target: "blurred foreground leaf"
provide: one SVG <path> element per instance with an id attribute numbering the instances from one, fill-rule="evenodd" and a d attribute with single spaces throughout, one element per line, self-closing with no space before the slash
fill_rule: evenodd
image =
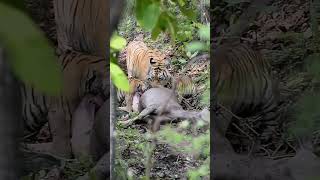
<path id="1" fill-rule="evenodd" d="M 25 12 L 26 10 L 25 6 L 25 2 L 20 0 L 3 0 L 0 2 L 4 2 L 3 3 L 15 8 L 20 10 L 21 11 Z"/>
<path id="2" fill-rule="evenodd" d="M 186 50 L 192 53 L 198 51 L 200 51 L 206 49 L 206 47 L 204 43 L 200 41 L 192 41 L 194 42 L 190 42 L 188 45 L 187 43 Z"/>
<path id="3" fill-rule="evenodd" d="M 114 34 L 111 38 L 110 45 L 111 48 L 117 51 L 120 51 L 121 50 L 126 46 L 127 42 L 124 38 L 118 35 Z"/>
<path id="4" fill-rule="evenodd" d="M 123 72 L 119 66 L 112 62 L 110 62 L 110 65 L 111 79 L 113 83 L 118 89 L 128 92 L 129 90 L 129 83 L 127 77 L 124 72 Z"/>
<path id="5" fill-rule="evenodd" d="M 2 22 L 2 26 L 0 29 L 0 42 L 4 45 L 14 71 L 19 78 L 28 84 L 34 85 L 36 89 L 52 94 L 56 94 L 60 92 L 62 83 L 60 66 L 58 64 L 54 54 L 53 48 L 50 46 L 48 41 L 42 33 L 28 17 L 23 13 L 5 4 L 1 3 L 0 6 L 0 22 Z"/>

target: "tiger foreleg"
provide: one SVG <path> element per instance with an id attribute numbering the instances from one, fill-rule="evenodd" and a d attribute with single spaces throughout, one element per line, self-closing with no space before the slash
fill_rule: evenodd
<path id="1" fill-rule="evenodd" d="M 141 97 L 139 93 L 137 92 L 133 94 L 132 101 L 128 102 L 132 105 L 129 105 L 129 104 L 125 107 L 119 107 L 119 110 L 125 111 L 129 113 L 133 111 L 134 112 L 138 112 L 139 110 L 140 97 Z"/>
<path id="2" fill-rule="evenodd" d="M 126 92 L 125 98 L 126 106 L 124 107 L 120 107 L 117 109 L 128 112 L 129 113 L 133 111 L 133 107 L 132 109 L 133 103 L 133 98 L 135 94 L 135 85 L 132 80 L 129 80 L 130 86 L 130 90 L 127 94 Z"/>
<path id="3" fill-rule="evenodd" d="M 144 119 L 147 116 L 154 112 L 157 108 L 156 106 L 152 106 L 148 107 L 141 111 L 140 114 L 133 118 L 125 121 L 121 121 L 120 124 L 121 124 L 126 127 L 127 127 L 133 124 L 135 121 Z"/>

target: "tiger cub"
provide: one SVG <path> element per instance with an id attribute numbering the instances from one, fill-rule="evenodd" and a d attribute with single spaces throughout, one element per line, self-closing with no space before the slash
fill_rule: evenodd
<path id="1" fill-rule="evenodd" d="M 148 48 L 144 42 L 140 41 L 136 41 L 134 40 L 129 43 L 126 48 L 126 61 L 128 76 L 130 87 L 130 92 L 125 94 L 126 107 L 121 107 L 118 109 L 130 112 L 132 112 L 132 105 L 133 97 L 139 88 L 140 87 L 149 87 L 164 86 L 170 82 L 171 76 L 170 72 L 168 71 L 169 61 L 166 55 L 162 53 L 158 50 Z M 148 88 L 142 88 L 145 90 Z"/>

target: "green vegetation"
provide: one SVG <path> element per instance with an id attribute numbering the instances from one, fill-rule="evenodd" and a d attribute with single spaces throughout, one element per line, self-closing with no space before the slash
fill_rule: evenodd
<path id="1" fill-rule="evenodd" d="M 115 85 L 118 88 L 125 91 L 129 91 L 129 84 L 128 79 L 127 79 L 125 74 L 116 63 L 116 59 L 117 53 L 123 49 L 126 45 L 127 44 L 125 39 L 120 36 L 114 34 L 111 38 L 110 45 L 111 48 L 110 53 L 110 60 L 111 58 L 110 67 L 110 72 L 112 81 Z"/>
<path id="2" fill-rule="evenodd" d="M 60 92 L 62 85 L 61 72 L 52 48 L 49 44 L 48 40 L 44 37 L 42 32 L 41 32 L 27 15 L 20 11 L 23 6 L 23 2 L 9 1 L 5 1 L 12 6 L 9 6 L 0 2 L 0 21 L 6 24 L 0 28 L 0 39 L 2 47 L 4 50 L 16 75 L 26 83 L 35 86 L 35 88 L 50 94 L 56 94 Z M 20 10 L 13 8 L 17 6 Z"/>
<path id="3" fill-rule="evenodd" d="M 125 129 L 119 125 L 117 127 L 117 145 L 116 154 L 117 174 L 122 177 L 137 179 L 151 179 L 155 177 L 170 178 L 170 174 L 175 174 L 176 178 L 188 177 L 190 179 L 197 179 L 209 176 L 210 136 L 209 129 L 204 128 L 204 124 L 208 128 L 208 118 L 207 122 L 200 120 L 196 122 L 184 121 L 174 126 L 170 125 L 163 127 L 158 133 L 152 133 L 139 127 Z M 210 25 L 201 23 L 200 18 L 199 2 L 194 0 L 171 0 L 167 1 L 153 0 L 136 0 L 134 1 L 127 1 L 127 5 L 124 11 L 123 18 L 118 27 L 117 33 L 128 41 L 132 40 L 139 35 L 143 34 L 143 40 L 148 46 L 159 49 L 163 52 L 168 52 L 173 55 L 171 62 L 174 73 L 179 73 L 188 62 L 191 59 L 202 53 L 209 53 L 210 37 Z M 153 168 L 170 166 L 168 160 L 159 160 L 156 156 L 172 156 L 171 151 L 178 153 L 182 153 L 181 157 L 191 157 L 191 163 L 198 164 L 187 170 L 184 174 L 175 172 L 177 167 L 173 167 L 167 172 L 159 172 Z M 205 72 L 195 83 L 206 86 L 201 94 L 201 103 L 198 103 L 197 108 L 209 105 L 210 86 L 209 85 L 209 72 Z M 180 169 L 184 169 L 183 165 L 176 164 Z M 130 169 L 127 173 L 123 172 L 126 169 Z M 166 148 L 168 144 L 170 151 Z M 130 117 L 135 116 L 130 113 Z M 210 1 L 206 1 L 207 5 Z"/>
<path id="4" fill-rule="evenodd" d="M 312 137 L 315 132 L 318 132 L 316 136 L 319 136 L 320 122 L 319 104 L 320 96 L 319 89 L 313 87 L 302 96 L 294 108 L 296 111 L 294 114 L 296 119 L 291 125 L 289 131 L 291 135 L 293 134 L 299 137 Z M 314 53 L 309 53 L 305 59 L 306 65 L 306 71 L 313 75 L 313 83 L 317 84 L 320 79 L 320 75 L 319 71 L 320 67 L 320 51 L 319 47 L 320 43 L 319 38 L 320 40 L 320 34 L 318 29 L 319 25 L 318 20 L 320 16 L 319 5 L 320 1 L 310 1 L 310 18 L 311 16 L 310 22 L 312 33 L 312 42 L 311 47 Z M 296 34 L 295 38 L 300 40 L 300 42 L 308 38 L 302 35 L 304 34 Z"/>

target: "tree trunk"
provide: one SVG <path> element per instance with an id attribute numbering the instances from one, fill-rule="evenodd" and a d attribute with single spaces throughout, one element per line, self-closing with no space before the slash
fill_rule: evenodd
<path id="1" fill-rule="evenodd" d="M 18 178 L 20 171 L 18 159 L 18 140 L 19 132 L 22 132 L 21 127 L 19 122 L 22 118 L 21 117 L 21 100 L 20 95 L 19 86 L 16 80 L 13 76 L 8 65 L 3 52 L 0 48 L 0 110 L 0 168 L 0 179 L 14 180 Z"/>

